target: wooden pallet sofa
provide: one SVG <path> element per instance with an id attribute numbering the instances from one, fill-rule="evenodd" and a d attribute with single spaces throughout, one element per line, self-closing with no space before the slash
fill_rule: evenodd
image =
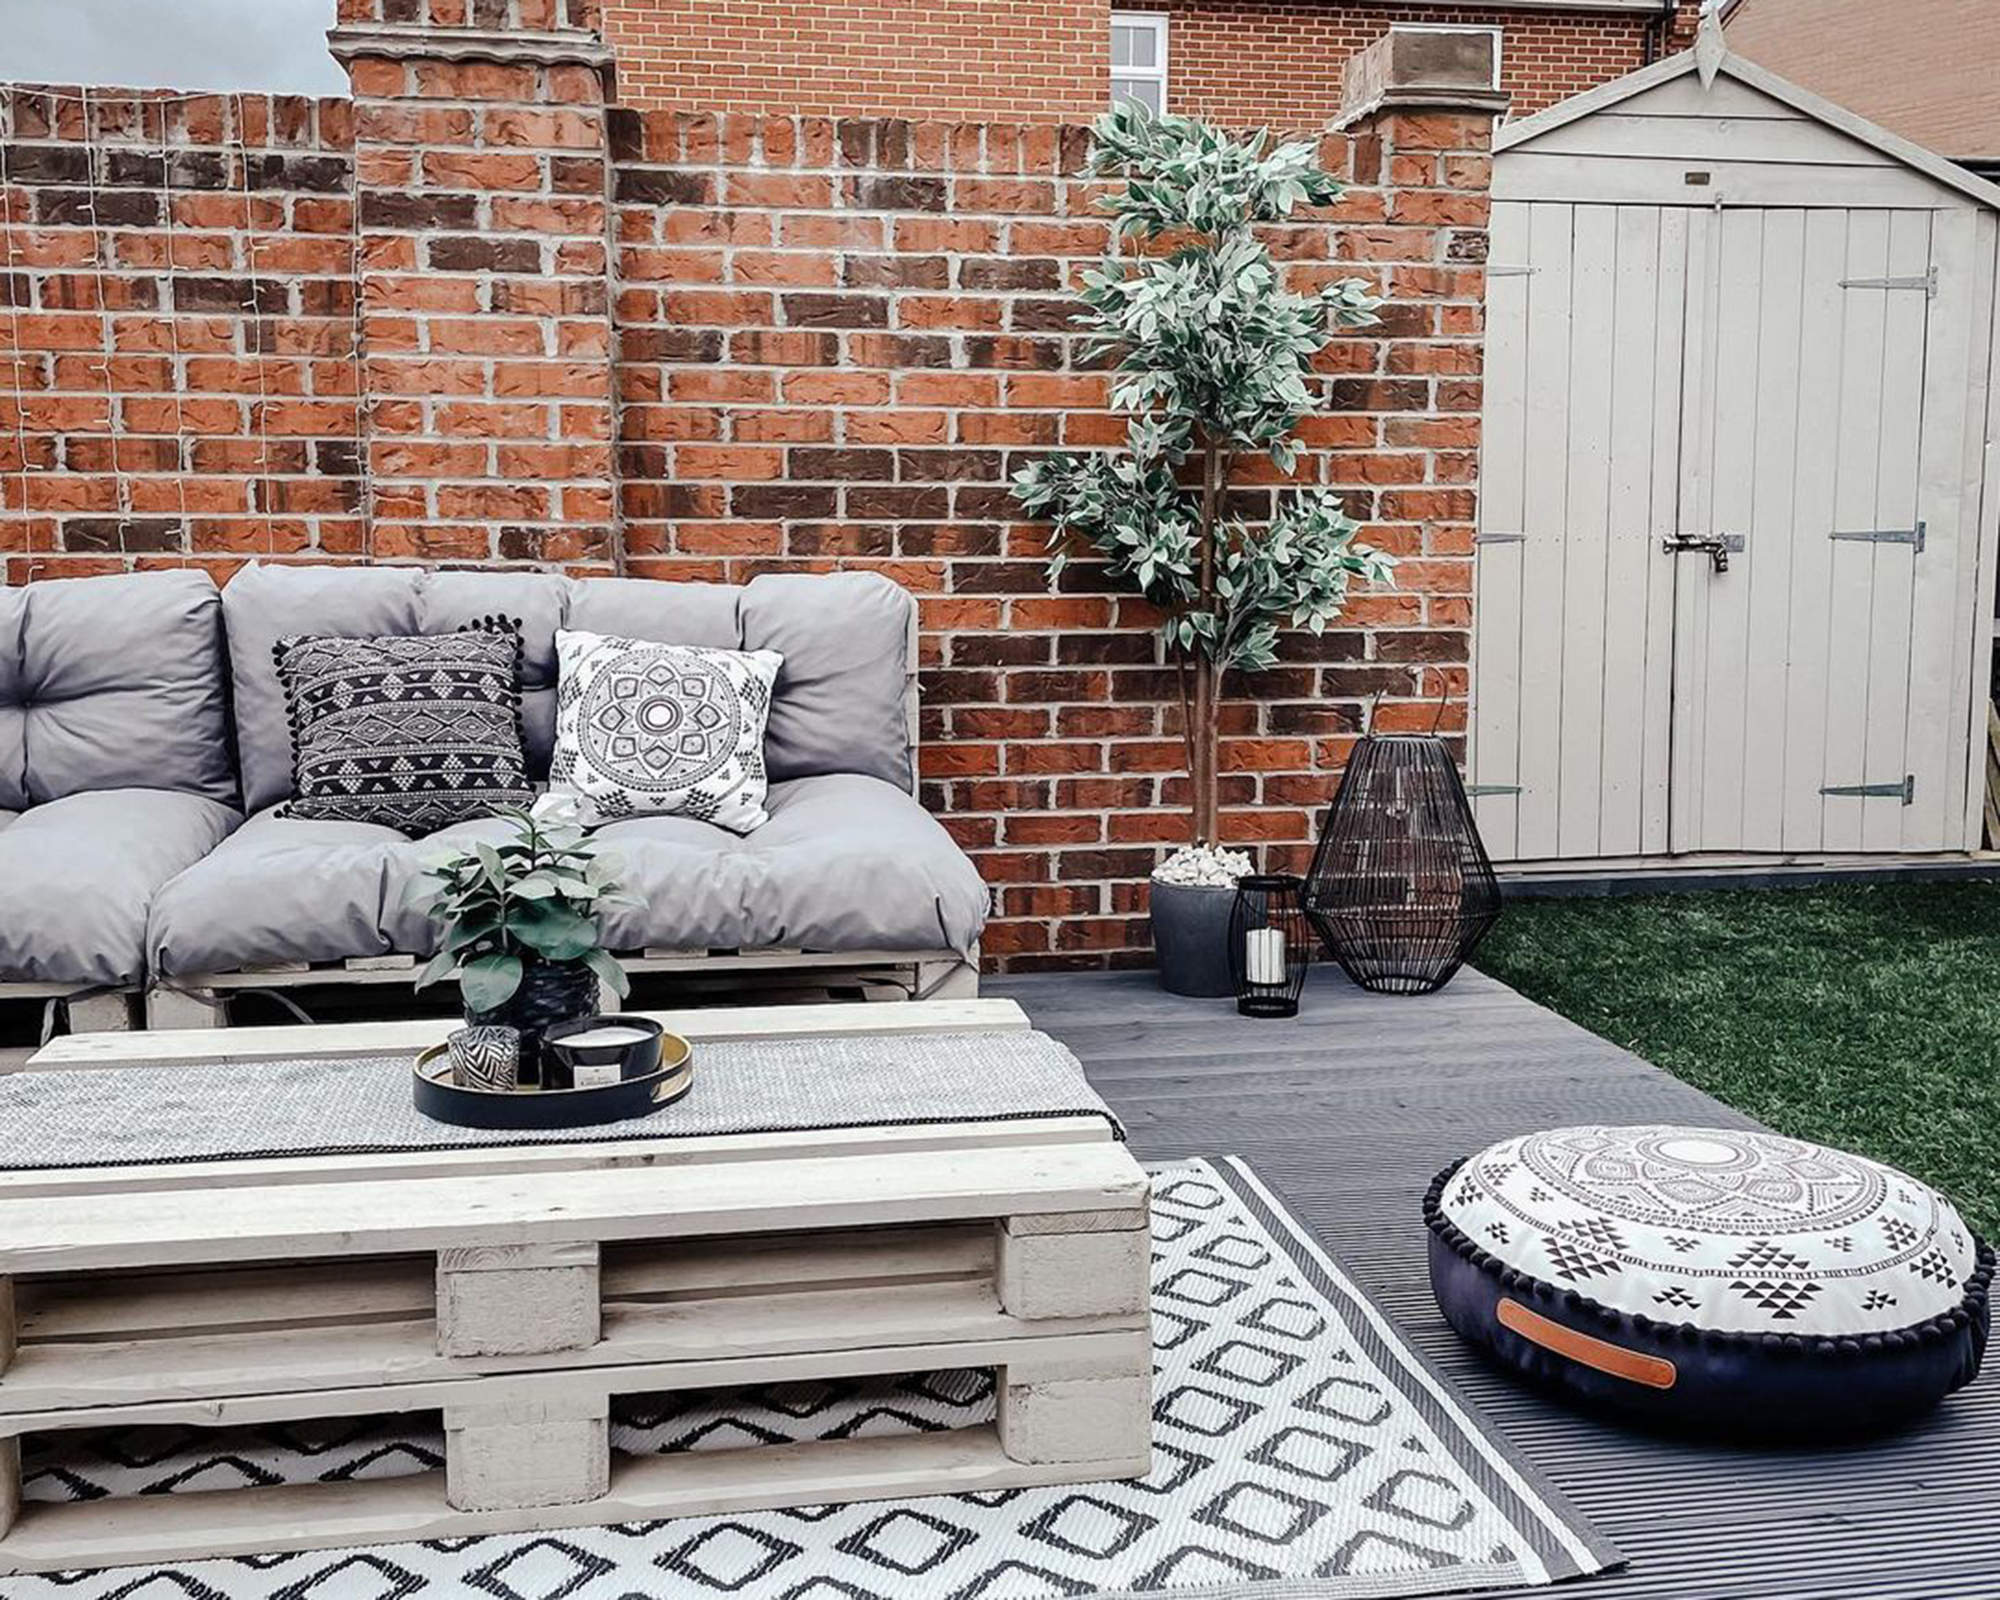
<path id="1" fill-rule="evenodd" d="M 770 575 L 739 586 L 388 567 L 336 569 L 253 564 L 220 591 L 200 572 L 137 573 L 0 591 L 0 994 L 64 999 L 76 1027 L 116 1027 L 139 993 L 150 1026 L 213 1026 L 237 992 L 336 983 L 404 984 L 437 944 L 434 927 L 402 905 L 402 889 L 426 843 L 380 826 L 284 817 L 292 777 L 289 727 L 271 650 L 281 636 L 446 632 L 496 614 L 519 620 L 524 634 L 523 725 L 533 775 L 545 776 L 553 740 L 556 630 L 570 628 L 668 642 L 781 651 L 785 658 L 767 728 L 770 822 L 744 837 L 680 816 L 622 819 L 601 830 L 644 906 L 613 915 L 607 938 L 633 971 L 803 973 L 814 983 L 851 982 L 872 996 L 956 997 L 973 993 L 987 896 L 974 868 L 915 798 L 915 601 L 875 574 Z M 490 835 L 501 825 L 474 821 L 441 837 Z"/>

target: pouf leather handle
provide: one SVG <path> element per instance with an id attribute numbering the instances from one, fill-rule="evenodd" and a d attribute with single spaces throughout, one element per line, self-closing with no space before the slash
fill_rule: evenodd
<path id="1" fill-rule="evenodd" d="M 1675 1365 L 1668 1360 L 1643 1354 L 1590 1336 L 1551 1320 L 1512 1299 L 1502 1297 L 1497 1306 L 1498 1323 L 1520 1337 L 1569 1360 L 1614 1377 L 1659 1390 L 1672 1389 L 1677 1377 Z"/>

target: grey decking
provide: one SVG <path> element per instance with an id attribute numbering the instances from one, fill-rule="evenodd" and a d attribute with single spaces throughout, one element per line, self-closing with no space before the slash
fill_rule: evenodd
<path id="1" fill-rule="evenodd" d="M 1425 1279 L 1420 1197 L 1433 1173 L 1455 1156 L 1501 1136 L 1563 1122 L 1745 1122 L 1738 1114 L 1480 975 L 1467 973 L 1442 995 L 1417 1000 L 1366 996 L 1331 969 L 1317 972 L 1297 1023 L 1241 1021 L 1228 1001 L 1180 1001 L 1158 992 L 1149 973 L 991 979 L 984 992 L 1019 999 L 1041 1027 L 1068 1043 L 1127 1124 L 1142 1158 L 1241 1154 L 1291 1199 L 1299 1214 L 1403 1323 L 1419 1346 L 1624 1550 L 1631 1566 L 1564 1591 L 1624 1600 L 1748 1600 L 1758 1597 L 1889 1600 L 2000 1596 L 2000 1377 L 1990 1371 L 1921 1427 L 1865 1448 L 1838 1450 L 1726 1450 L 1620 1430 L 1515 1387 L 1468 1356 L 1435 1313 Z"/>

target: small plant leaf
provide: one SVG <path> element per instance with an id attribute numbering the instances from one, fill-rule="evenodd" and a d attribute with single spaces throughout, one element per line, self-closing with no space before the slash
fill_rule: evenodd
<path id="1" fill-rule="evenodd" d="M 459 976 L 461 995 L 467 1008 L 475 1012 L 491 1011 L 506 1003 L 518 991 L 523 975 L 523 964 L 520 956 L 510 953 L 494 953 L 480 956 L 466 963 Z"/>

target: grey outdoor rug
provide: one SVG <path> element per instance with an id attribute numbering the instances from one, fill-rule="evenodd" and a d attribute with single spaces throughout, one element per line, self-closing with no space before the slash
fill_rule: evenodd
<path id="1" fill-rule="evenodd" d="M 1508 1445 L 1488 1431 L 1241 1161 L 1185 1162 L 1157 1169 L 1154 1205 L 1155 1469 L 1143 1480 L 730 1515 L 554 1532 L 8 1580 L 7 1600 L 212 1600 L 369 1600 L 416 1595 L 484 1595 L 506 1600 L 678 1600 L 726 1593 L 747 1600 L 1056 1600 L 1060 1597 L 1202 1597 L 1206 1600 L 1372 1600 L 1550 1583 L 1603 1570 L 1621 1559 Z M 28 1456 L 25 1493 L 38 1501 L 396 1475 L 439 1468 L 443 1442 L 403 1417 L 207 1434 L 173 1427 L 59 1436 Z M 890 1381 L 807 1383 L 632 1399 L 613 1409 L 615 1447 L 633 1453 L 698 1450 L 958 1427 L 992 1416 L 992 1375 L 959 1371 Z"/>
<path id="2" fill-rule="evenodd" d="M 0 1169 L 17 1170 L 318 1153 L 369 1153 L 547 1142 L 568 1143 L 847 1127 L 909 1125 L 1085 1114 L 1119 1125 L 1068 1049 L 1043 1033 L 984 1032 L 703 1042 L 695 1045 L 695 1085 L 685 1097 L 647 1118 L 582 1129 L 484 1131 L 451 1126 L 424 1117 L 412 1107 L 411 1057 L 273 1061 L 220 1066 L 152 1065 L 0 1075 Z"/>

